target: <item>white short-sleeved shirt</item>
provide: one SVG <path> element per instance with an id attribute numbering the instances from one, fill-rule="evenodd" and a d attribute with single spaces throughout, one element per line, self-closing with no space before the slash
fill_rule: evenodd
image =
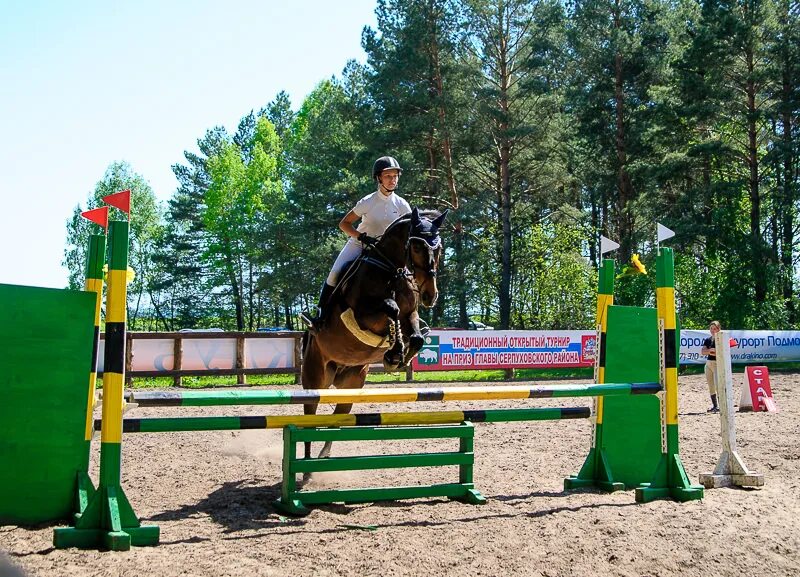
<path id="1" fill-rule="evenodd" d="M 376 237 L 382 235 L 390 224 L 399 217 L 411 212 L 411 207 L 406 200 L 394 193 L 387 196 L 378 191 L 361 198 L 353 209 L 354 213 L 361 217 L 361 221 L 357 228 L 360 233 L 364 231 L 367 235 Z"/>

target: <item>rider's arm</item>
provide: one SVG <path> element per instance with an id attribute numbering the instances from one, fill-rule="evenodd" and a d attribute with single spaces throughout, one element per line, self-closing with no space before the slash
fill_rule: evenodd
<path id="1" fill-rule="evenodd" d="M 339 227 L 345 234 L 354 239 L 358 239 L 360 232 L 355 228 L 355 224 L 361 217 L 351 210 L 343 217 L 339 223 Z"/>

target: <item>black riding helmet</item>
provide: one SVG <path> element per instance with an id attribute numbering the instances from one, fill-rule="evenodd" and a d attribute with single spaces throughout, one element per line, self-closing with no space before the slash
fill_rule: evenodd
<path id="1" fill-rule="evenodd" d="M 394 157 L 388 156 L 383 156 L 376 160 L 373 167 L 373 179 L 377 182 L 379 176 L 384 170 L 391 169 L 395 169 L 402 173 L 402 169 L 398 162 Z"/>

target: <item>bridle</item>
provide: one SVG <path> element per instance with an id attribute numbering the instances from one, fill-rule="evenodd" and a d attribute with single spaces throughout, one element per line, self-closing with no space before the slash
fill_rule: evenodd
<path id="1" fill-rule="evenodd" d="M 419 295 L 429 280 L 437 278 L 436 261 L 436 251 L 441 249 L 442 241 L 437 231 L 412 231 L 405 244 L 405 262 L 402 267 L 394 265 L 391 259 L 376 246 L 371 247 L 361 256 L 363 262 L 393 275 L 390 282 L 395 282 L 403 278 L 411 283 L 413 291 Z M 425 247 L 427 254 L 427 261 L 426 278 L 421 284 L 417 283 L 415 275 L 416 269 L 410 247 L 415 243 Z"/>
<path id="2" fill-rule="evenodd" d="M 419 231 L 413 236 L 409 236 L 406 248 L 406 252 L 407 256 L 406 261 L 413 283 L 413 289 L 419 296 L 426 284 L 431 280 L 435 281 L 437 277 L 436 262 L 437 264 L 436 252 L 441 249 L 442 243 L 437 231 L 428 232 Z M 421 284 L 417 284 L 415 273 L 415 266 L 413 257 L 411 253 L 411 247 L 412 243 L 420 244 L 426 248 L 427 254 L 427 264 L 426 277 Z M 438 291 L 436 291 L 433 302 L 431 306 L 435 303 L 438 297 Z"/>

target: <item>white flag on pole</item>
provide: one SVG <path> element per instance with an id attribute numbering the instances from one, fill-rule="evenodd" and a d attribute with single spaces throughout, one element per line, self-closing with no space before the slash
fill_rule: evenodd
<path id="1" fill-rule="evenodd" d="M 619 243 L 611 240 L 601 235 L 600 238 L 600 248 L 601 256 L 608 252 L 615 250 L 620 247 Z"/>
<path id="2" fill-rule="evenodd" d="M 657 242 L 661 242 L 667 239 L 671 238 L 675 236 L 675 232 L 657 222 Z"/>

